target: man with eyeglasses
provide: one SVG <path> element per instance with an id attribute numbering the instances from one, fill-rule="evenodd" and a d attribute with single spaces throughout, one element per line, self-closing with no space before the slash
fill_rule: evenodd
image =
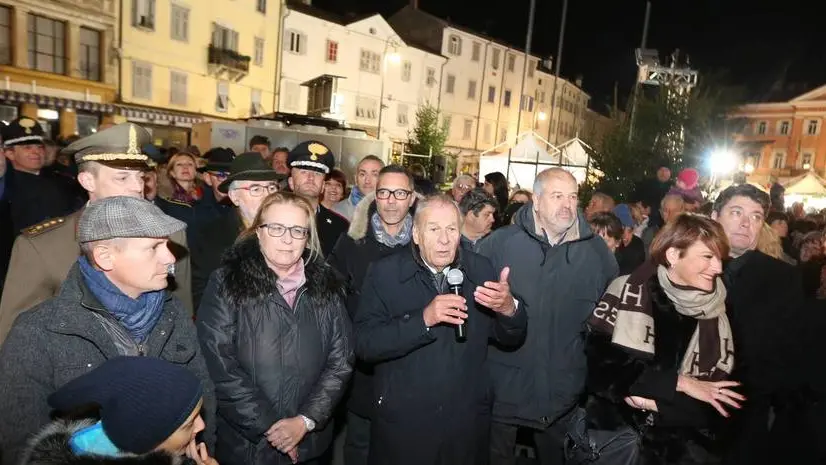
<path id="1" fill-rule="evenodd" d="M 461 201 L 465 194 L 471 190 L 476 186 L 476 181 L 469 175 L 463 174 L 456 177 L 453 183 L 451 194 L 454 200 L 457 204 Z"/>
<path id="2" fill-rule="evenodd" d="M 205 224 L 220 216 L 222 216 L 232 211 L 232 204 L 228 198 L 227 194 L 220 191 L 219 186 L 226 179 L 229 174 L 230 165 L 235 156 L 234 150 L 228 148 L 218 147 L 209 150 L 204 155 L 207 162 L 204 166 L 196 170 L 201 173 L 205 184 L 212 189 L 204 190 L 202 200 L 206 208 L 213 211 L 205 214 L 207 218 L 204 222 Z"/>
<path id="3" fill-rule="evenodd" d="M 323 192 L 325 178 L 335 166 L 335 158 L 333 152 L 323 143 L 311 140 L 299 144 L 289 153 L 288 161 L 291 171 L 288 181 L 289 187 L 293 192 L 306 198 L 316 208 L 316 224 L 323 255 L 328 258 L 340 236 L 347 232 L 349 222 L 338 214 L 320 204 L 320 199 Z"/>
<path id="4" fill-rule="evenodd" d="M 225 174 L 209 174 L 217 180 L 219 176 L 224 179 L 214 187 L 220 194 L 228 198 L 234 207 L 227 213 L 206 224 L 195 233 L 192 243 L 192 295 L 196 310 L 200 304 L 201 297 L 212 272 L 220 266 L 222 255 L 236 240 L 241 232 L 252 224 L 262 202 L 270 194 L 278 191 L 278 183 L 284 177 L 274 171 L 258 152 L 248 152 L 239 155 L 232 160 Z"/>
<path id="5" fill-rule="evenodd" d="M 341 236 L 327 262 L 344 276 L 347 284 L 347 308 L 351 318 L 355 315 L 362 286 L 368 267 L 376 260 L 395 253 L 409 253 L 413 222 L 411 210 L 416 199 L 413 179 L 402 166 L 390 165 L 379 170 L 375 192 L 366 195 L 353 211 L 352 220 L 347 234 Z M 366 465 L 369 448 L 371 417 L 374 401 L 372 383 L 373 366 L 357 359 L 352 390 L 348 401 L 347 428 L 344 449 L 344 463 L 351 465 Z"/>

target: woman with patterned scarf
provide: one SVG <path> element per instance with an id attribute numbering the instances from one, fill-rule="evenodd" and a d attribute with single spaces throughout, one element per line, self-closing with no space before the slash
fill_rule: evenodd
<path id="1" fill-rule="evenodd" d="M 589 394 L 588 419 L 598 429 L 615 429 L 627 424 L 644 429 L 640 463 L 706 463 L 710 453 L 707 447 L 708 437 L 704 434 L 717 414 L 729 418 L 728 409 L 739 408 L 745 398 L 734 390 L 739 382 L 727 380 L 735 362 L 732 334 L 725 307 L 726 290 L 720 277 L 722 270 L 721 258 L 728 256 L 728 241 L 720 225 L 708 218 L 683 213 L 659 232 L 651 247 L 651 259 L 629 275 L 620 277 L 611 283 L 588 321 Z"/>

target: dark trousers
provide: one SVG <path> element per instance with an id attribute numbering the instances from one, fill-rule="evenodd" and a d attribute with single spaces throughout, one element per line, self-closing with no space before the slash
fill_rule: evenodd
<path id="1" fill-rule="evenodd" d="M 370 433 L 371 423 L 369 419 L 348 411 L 347 414 L 347 427 L 344 448 L 344 457 L 345 465 L 367 465 L 370 445 Z"/>
<path id="2" fill-rule="evenodd" d="M 543 430 L 532 430 L 537 456 L 537 460 L 540 465 L 564 465 L 564 442 L 570 414 L 562 417 Z M 490 465 L 516 465 L 515 451 L 517 434 L 520 427 L 501 423 L 493 422 L 491 427 L 490 442 Z"/>

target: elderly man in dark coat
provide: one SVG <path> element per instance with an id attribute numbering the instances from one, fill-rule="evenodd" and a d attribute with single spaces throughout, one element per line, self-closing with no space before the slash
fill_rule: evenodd
<path id="1" fill-rule="evenodd" d="M 491 400 L 485 362 L 490 338 L 504 346 L 517 346 L 524 340 L 528 319 L 510 293 L 507 269 L 497 276 L 488 260 L 471 252 L 459 251 L 461 219 L 457 205 L 447 196 L 435 196 L 420 202 L 414 218 L 412 253 L 393 254 L 373 264 L 367 274 L 355 319 L 356 353 L 368 363 L 375 363 L 374 402 L 369 459 L 370 465 L 477 465 L 487 463 Z M 445 277 L 453 281 L 458 270 L 463 276 L 459 294 L 450 294 Z M 456 325 L 465 325 L 465 337 L 459 337 Z"/>
<path id="2" fill-rule="evenodd" d="M 50 421 L 47 397 L 66 383 L 90 371 L 108 359 L 119 356 L 147 356 L 160 358 L 190 369 L 204 384 L 204 405 L 202 413 L 208 425 L 204 440 L 213 443 L 215 398 L 205 362 L 198 346 L 195 327 L 189 312 L 178 299 L 167 291 L 167 268 L 176 262 L 167 246 L 168 236 L 186 227 L 183 223 L 165 215 L 152 203 L 132 197 L 116 196 L 89 203 L 79 220 L 77 235 L 83 253 L 70 271 L 58 295 L 19 315 L 0 351 L 0 413 L 0 446 L 4 465 L 17 464 L 22 447 L 30 436 Z"/>

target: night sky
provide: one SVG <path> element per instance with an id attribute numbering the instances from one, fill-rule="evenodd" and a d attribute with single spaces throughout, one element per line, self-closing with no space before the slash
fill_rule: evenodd
<path id="1" fill-rule="evenodd" d="M 689 55 L 692 67 L 703 73 L 724 74 L 730 84 L 745 86 L 752 100 L 771 99 L 769 91 L 774 83 L 795 84 L 800 88 L 810 89 L 826 82 L 826 42 L 822 35 L 815 1 L 799 0 L 653 0 L 647 48 L 659 49 L 663 62 L 676 47 Z M 603 110 L 611 101 L 616 81 L 621 103 L 633 86 L 636 70 L 633 51 L 641 42 L 645 8 L 645 0 L 570 0 L 562 61 L 562 75 L 571 78 L 583 75 L 585 88 L 592 96 L 594 110 Z M 505 2 L 485 2 L 497 8 L 484 9 L 479 0 L 419 0 L 419 7 L 427 12 L 502 40 L 524 49 L 528 15 L 529 0 L 512 0 Z M 562 0 L 538 0 L 532 54 L 542 56 L 556 54 L 562 5 Z M 388 16 L 406 4 L 407 0 L 313 0 L 314 5 L 340 13 L 362 13 L 377 12 Z"/>

